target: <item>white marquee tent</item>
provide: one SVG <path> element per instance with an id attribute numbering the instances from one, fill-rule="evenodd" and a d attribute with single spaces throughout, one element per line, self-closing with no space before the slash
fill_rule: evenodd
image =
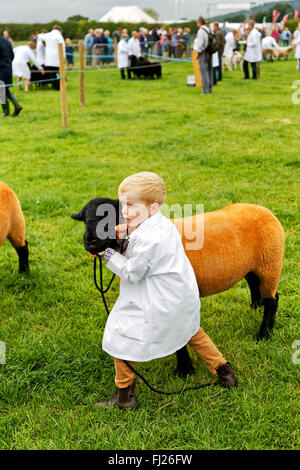
<path id="1" fill-rule="evenodd" d="M 121 7 L 117 6 L 110 9 L 104 16 L 99 19 L 99 22 L 110 22 L 117 23 L 121 22 L 134 23 L 155 23 L 155 19 L 150 16 L 146 13 L 138 6 L 131 6 Z"/>

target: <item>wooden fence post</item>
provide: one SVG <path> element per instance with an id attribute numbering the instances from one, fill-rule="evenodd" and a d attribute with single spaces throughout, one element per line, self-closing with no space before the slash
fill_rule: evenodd
<path id="1" fill-rule="evenodd" d="M 199 61 L 197 57 L 198 56 L 198 52 L 195 50 L 192 51 L 193 67 L 195 79 L 195 86 L 197 87 L 201 87 L 202 85 L 201 74 L 200 70 Z"/>
<path id="2" fill-rule="evenodd" d="M 80 66 L 79 74 L 80 84 L 79 82 L 80 88 L 80 104 L 81 106 L 85 106 L 85 99 L 84 80 L 84 41 L 80 39 L 79 44 L 80 63 L 79 68 Z"/>
<path id="3" fill-rule="evenodd" d="M 61 104 L 62 120 L 62 124 L 64 128 L 68 127 L 67 101 L 66 98 L 66 81 L 65 64 L 65 60 L 63 52 L 63 44 L 59 42 L 58 46 L 59 54 L 59 68 L 60 86 Z"/>

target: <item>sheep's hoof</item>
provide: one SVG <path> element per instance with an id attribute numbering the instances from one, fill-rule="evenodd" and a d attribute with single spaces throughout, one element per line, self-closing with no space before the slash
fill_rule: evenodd
<path id="1" fill-rule="evenodd" d="M 178 369 L 180 368 L 175 369 L 175 375 L 176 375 L 181 378 L 185 378 L 189 375 L 193 375 L 195 371 L 194 367 L 192 366 L 189 367 L 184 368 Z"/>
<path id="2" fill-rule="evenodd" d="M 30 272 L 30 270 L 28 266 L 20 268 L 19 268 L 18 272 L 21 274 L 28 273 Z"/>
<path id="3" fill-rule="evenodd" d="M 259 331 L 259 332 L 256 336 L 256 341 L 258 342 L 264 340 L 269 340 L 271 335 L 271 332 L 268 330 L 262 330 L 264 331 Z"/>
<path id="4" fill-rule="evenodd" d="M 254 308 L 255 310 L 261 306 L 261 301 L 256 301 L 252 303 L 251 304 L 251 308 Z"/>

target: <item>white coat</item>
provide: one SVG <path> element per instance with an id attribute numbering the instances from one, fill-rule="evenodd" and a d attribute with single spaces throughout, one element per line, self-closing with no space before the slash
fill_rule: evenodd
<path id="1" fill-rule="evenodd" d="M 41 66 L 46 64 L 45 63 L 46 49 L 46 48 L 42 41 L 39 37 L 39 34 L 38 36 L 36 48 L 36 55 L 37 61 Z"/>
<path id="2" fill-rule="evenodd" d="M 116 358 L 142 362 L 170 355 L 184 346 L 199 329 L 200 323 L 200 303 L 199 292 L 194 271 L 185 253 L 180 235 L 174 224 L 159 211 L 147 219 L 130 234 L 128 247 L 124 256 L 116 251 L 106 265 L 109 269 L 120 277 L 120 295 L 109 316 L 105 328 L 102 345 L 104 351 Z"/>
<path id="3" fill-rule="evenodd" d="M 235 46 L 235 38 L 233 32 L 230 32 L 226 34 L 225 39 L 225 44 L 223 54 L 228 55 L 226 56 L 232 57 Z"/>
<path id="4" fill-rule="evenodd" d="M 300 59 L 300 30 L 296 30 L 294 33 L 294 44 L 296 45 L 295 56 L 296 59 Z"/>
<path id="5" fill-rule="evenodd" d="M 129 65 L 128 61 L 129 51 L 128 44 L 125 40 L 121 39 L 118 43 L 117 55 L 118 63 L 118 68 L 127 68 Z"/>
<path id="6" fill-rule="evenodd" d="M 65 57 L 65 44 L 63 36 L 59 30 L 55 29 L 48 33 L 43 33 L 39 34 L 39 39 L 43 40 L 46 44 L 45 62 L 45 66 L 59 67 L 59 58 L 58 45 L 59 43 L 63 44 L 63 52 Z"/>
<path id="7" fill-rule="evenodd" d="M 272 36 L 266 36 L 266 37 L 262 39 L 262 49 L 269 50 L 273 48 L 279 49 L 278 43 L 276 41 Z"/>
<path id="8" fill-rule="evenodd" d="M 216 53 L 212 54 L 212 65 L 213 69 L 214 67 L 218 67 L 219 65 L 219 59 L 218 52 L 214 52 Z"/>
<path id="9" fill-rule="evenodd" d="M 246 51 L 244 56 L 244 60 L 245 60 L 252 63 L 255 62 L 259 62 L 263 59 L 262 58 L 261 33 L 255 28 L 253 28 L 250 32 L 247 38 L 247 46 Z"/>
<path id="10" fill-rule="evenodd" d="M 128 50 L 129 56 L 132 55 L 136 56 L 138 59 L 141 55 L 141 49 L 139 40 L 132 37 L 131 37 L 129 41 L 128 42 Z"/>
<path id="11" fill-rule="evenodd" d="M 20 77 L 27 79 L 31 79 L 31 72 L 27 62 L 31 62 L 40 70 L 40 65 L 37 61 L 34 53 L 32 49 L 27 45 L 22 46 L 17 46 L 14 50 L 14 57 L 12 65 L 13 76 Z"/>

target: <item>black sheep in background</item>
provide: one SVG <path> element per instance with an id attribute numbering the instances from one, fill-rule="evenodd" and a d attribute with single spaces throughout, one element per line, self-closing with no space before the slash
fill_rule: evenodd
<path id="1" fill-rule="evenodd" d="M 132 72 L 136 78 L 161 78 L 162 74 L 161 69 L 161 64 L 157 62 L 149 62 L 142 56 L 139 58 L 133 55 L 129 57 L 131 64 L 129 68 L 129 72 Z"/>

